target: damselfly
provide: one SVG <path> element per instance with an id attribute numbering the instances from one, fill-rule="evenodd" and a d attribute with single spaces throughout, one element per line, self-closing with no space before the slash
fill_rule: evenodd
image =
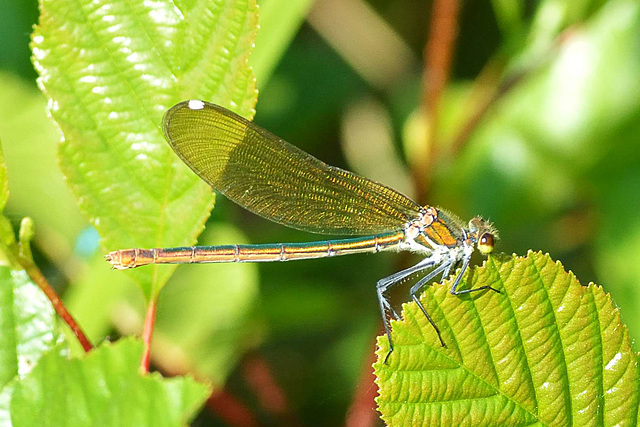
<path id="1" fill-rule="evenodd" d="M 396 319 L 400 318 L 385 296 L 387 289 L 417 273 L 430 270 L 411 287 L 410 295 L 437 333 L 441 345 L 445 345 L 439 329 L 418 298 L 419 289 L 440 275 L 444 281 L 455 268 L 461 266 L 450 290 L 451 294 L 458 295 L 487 289 L 499 292 L 488 286 L 457 291 L 475 248 L 485 255 L 493 251 L 496 232 L 491 224 L 479 217 L 472 218 L 467 225 L 446 211 L 430 206 L 421 206 L 402 194 L 388 187 L 345 170 L 330 166 L 225 108 L 199 100 L 178 103 L 165 114 L 162 124 L 164 135 L 175 152 L 195 173 L 217 191 L 246 209 L 277 223 L 313 233 L 360 236 L 353 238 L 300 243 L 255 244 L 119 250 L 105 256 L 117 270 L 153 264 L 286 261 L 390 250 L 414 252 L 425 257 L 415 265 L 377 281 L 377 295 L 391 354 L 393 348 L 387 311 Z"/>

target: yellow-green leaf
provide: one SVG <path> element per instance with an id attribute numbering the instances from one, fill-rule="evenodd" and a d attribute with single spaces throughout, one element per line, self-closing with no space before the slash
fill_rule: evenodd
<path id="1" fill-rule="evenodd" d="M 106 343 L 79 358 L 68 358 L 56 351 L 50 352 L 41 358 L 38 364 L 25 378 L 13 383 L 10 391 L 11 419 L 13 426 L 140 426 L 184 426 L 204 402 L 209 393 L 209 387 L 188 377 L 163 378 L 157 373 L 142 376 L 139 371 L 139 359 L 142 353 L 142 343 L 132 339 L 123 339 L 116 343 Z"/>
<path id="2" fill-rule="evenodd" d="M 510 425 L 572 426 L 636 425 L 639 400 L 639 372 L 637 355 L 631 350 L 628 333 L 608 295 L 598 285 L 581 286 L 576 277 L 546 255 L 531 252 L 525 257 L 492 256 L 482 267 L 472 270 L 461 285 L 465 288 L 489 285 L 502 291 L 462 297 L 448 294 L 449 282 L 429 288 L 422 297 L 423 303 L 441 329 L 447 348 L 441 347 L 432 328 L 414 304 L 404 305 L 404 321 L 393 322 L 394 351 L 385 366 L 383 359 L 389 350 L 385 336 L 379 338 L 379 361 L 374 365 L 380 390 L 377 402 L 383 418 L 389 425 L 458 425 L 481 426 Z"/>
<path id="3" fill-rule="evenodd" d="M 52 349 L 61 337 L 56 324 L 55 312 L 50 302 L 39 288 L 34 284 L 23 270 L 12 270 L 8 267 L 1 266 L 0 271 L 0 331 L 0 387 L 4 387 L 8 381 L 18 375 L 23 376 L 32 369 L 44 352 Z"/>
<path id="4" fill-rule="evenodd" d="M 33 60 L 40 76 L 39 84 L 49 99 L 50 112 L 65 136 L 59 148 L 60 164 L 83 210 L 101 234 L 104 247 L 109 250 L 131 247 L 153 247 L 191 245 L 202 229 L 213 203 L 211 189 L 182 164 L 169 148 L 161 133 L 160 122 L 164 111 L 182 99 L 199 98 L 221 104 L 251 119 L 256 98 L 255 79 L 247 63 L 257 28 L 257 8 L 254 0 L 230 0 L 223 2 L 200 0 L 182 1 L 40 0 L 40 20 L 32 37 Z M 173 267 L 153 267 L 131 271 L 149 298 L 155 294 L 171 275 Z"/>

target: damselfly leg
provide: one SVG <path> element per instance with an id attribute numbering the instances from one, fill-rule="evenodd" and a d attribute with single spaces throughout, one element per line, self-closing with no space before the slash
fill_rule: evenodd
<path id="1" fill-rule="evenodd" d="M 384 295 L 387 290 L 399 283 L 411 275 L 436 265 L 438 266 L 421 278 L 411 287 L 410 292 L 411 297 L 431 325 L 434 329 L 442 346 L 446 346 L 439 329 L 419 299 L 418 294 L 422 288 L 441 274 L 443 283 L 448 278 L 451 271 L 461 261 L 462 265 L 449 292 L 453 295 L 461 295 L 484 290 L 491 290 L 500 293 L 498 290 L 488 285 L 475 288 L 458 291 L 457 288 L 469 265 L 471 252 L 460 260 L 454 257 L 442 259 L 442 256 L 435 256 L 425 259 L 414 266 L 382 279 L 378 283 L 378 297 L 383 318 L 383 323 L 389 344 L 389 351 L 385 358 L 384 363 L 386 363 L 394 348 L 393 341 L 390 332 L 390 325 L 386 313 L 387 309 L 398 321 L 400 318 Z"/>
<path id="2" fill-rule="evenodd" d="M 481 286 L 476 288 L 467 289 L 459 291 L 457 289 L 457 285 L 458 287 L 463 272 L 468 266 L 470 259 L 464 258 L 461 273 L 456 278 L 449 292 L 453 295 L 461 295 L 484 290 L 491 290 L 498 293 L 502 293 L 498 290 L 488 285 Z"/>

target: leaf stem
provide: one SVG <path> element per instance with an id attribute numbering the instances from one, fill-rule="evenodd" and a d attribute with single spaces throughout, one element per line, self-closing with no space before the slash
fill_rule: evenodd
<path id="1" fill-rule="evenodd" d="M 88 352 L 93 349 L 93 346 L 86 336 L 84 332 L 66 308 L 63 302 L 44 276 L 33 260 L 30 243 L 34 233 L 33 221 L 26 216 L 21 223 L 19 233 L 19 245 L 16 245 L 12 238 L 12 242 L 8 245 L 3 244 L 1 250 L 8 258 L 11 265 L 15 268 L 22 268 L 44 293 L 50 301 L 56 312 L 69 327 L 80 343 L 85 351 Z M 6 222 L 6 220 L 3 216 L 1 221 Z"/>
<path id="2" fill-rule="evenodd" d="M 38 286 L 45 294 L 48 298 L 53 306 L 56 312 L 69 327 L 82 346 L 85 352 L 90 352 L 93 348 L 93 346 L 81 328 L 70 313 L 69 313 L 64 304 L 55 291 L 50 285 L 38 267 L 33 263 L 21 258 L 20 263 L 28 275 Z"/>
<path id="3" fill-rule="evenodd" d="M 154 296 L 150 301 L 148 306 L 143 329 L 143 337 L 144 349 L 140 364 L 140 372 L 143 374 L 149 373 L 149 369 L 151 345 L 157 309 L 157 296 Z"/>

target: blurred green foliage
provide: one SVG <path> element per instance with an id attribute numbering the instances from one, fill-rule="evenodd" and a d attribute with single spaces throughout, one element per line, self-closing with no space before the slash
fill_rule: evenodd
<path id="1" fill-rule="evenodd" d="M 596 282 L 610 293 L 633 337 L 640 335 L 638 273 L 634 266 L 640 254 L 640 42 L 640 6 L 632 0 L 543 0 L 535 3 L 494 0 L 462 3 L 451 79 L 441 102 L 436 164 L 426 203 L 442 206 L 464 218 L 480 214 L 493 220 L 500 233 L 498 251 L 522 254 L 530 248 L 545 251 L 575 273 L 582 283 Z M 312 424 L 341 424 L 358 386 L 379 325 L 374 282 L 409 261 L 390 253 L 283 264 L 182 267 L 164 289 L 170 301 L 160 303 L 156 365 L 167 371 L 184 365 L 212 376 L 217 387 L 224 383 L 244 401 L 255 401 L 238 359 L 250 347 L 268 362 L 297 418 Z M 46 101 L 36 87 L 33 70 L 29 66 L 28 34 L 37 17 L 36 2 L 2 0 L 0 18 L 0 129 L 12 193 L 6 210 L 15 223 L 26 214 L 36 220 L 35 257 L 94 340 L 140 329 L 142 296 L 125 275 L 110 271 L 96 240 L 59 171 L 55 154 L 60 133 L 46 116 Z M 346 118 L 363 100 L 381 107 L 379 118 L 389 123 L 389 132 L 382 135 L 409 172 L 429 127 L 420 111 L 423 52 L 432 3 L 418 0 L 386 1 L 372 0 L 366 5 L 405 43 L 413 61 L 385 87 L 376 86 L 351 67 L 350 59 L 324 29 L 304 23 L 288 49 L 284 48 L 306 6 L 302 0 L 286 22 L 287 34 L 274 32 L 277 42 L 268 55 L 260 51 L 260 32 L 250 61 L 267 58 L 256 64 L 260 92 L 256 120 L 259 124 L 330 164 L 353 169 L 342 145 L 368 152 L 369 140 L 356 138 L 368 130 L 355 128 Z M 317 238 L 263 221 L 219 197 L 203 240 L 225 243 L 299 241 Z M 457 150 L 451 150 L 466 123 L 478 111 L 484 92 L 519 73 L 526 76 L 497 100 Z M 239 323 L 220 324 L 215 316 L 190 314 L 191 307 L 206 311 L 208 300 L 212 311 L 223 307 L 232 318 L 237 306 L 246 311 Z M 190 360 L 187 353 L 205 350 L 205 345 L 228 352 Z M 331 2 L 318 0 L 310 13 L 331 13 Z M 347 35 L 342 43 L 360 43 L 348 36 L 354 28 L 336 26 Z M 273 422 L 273 415 L 256 408 L 262 419 Z M 384 182 L 391 170 L 381 170 L 376 179 Z M 199 425 L 217 422 L 202 415 Z M 372 35 L 382 49 L 387 41 Z M 277 0 L 268 0 L 269 6 L 277 10 Z M 278 27 L 278 14 L 269 22 Z M 355 21 L 368 28 L 365 18 Z"/>

